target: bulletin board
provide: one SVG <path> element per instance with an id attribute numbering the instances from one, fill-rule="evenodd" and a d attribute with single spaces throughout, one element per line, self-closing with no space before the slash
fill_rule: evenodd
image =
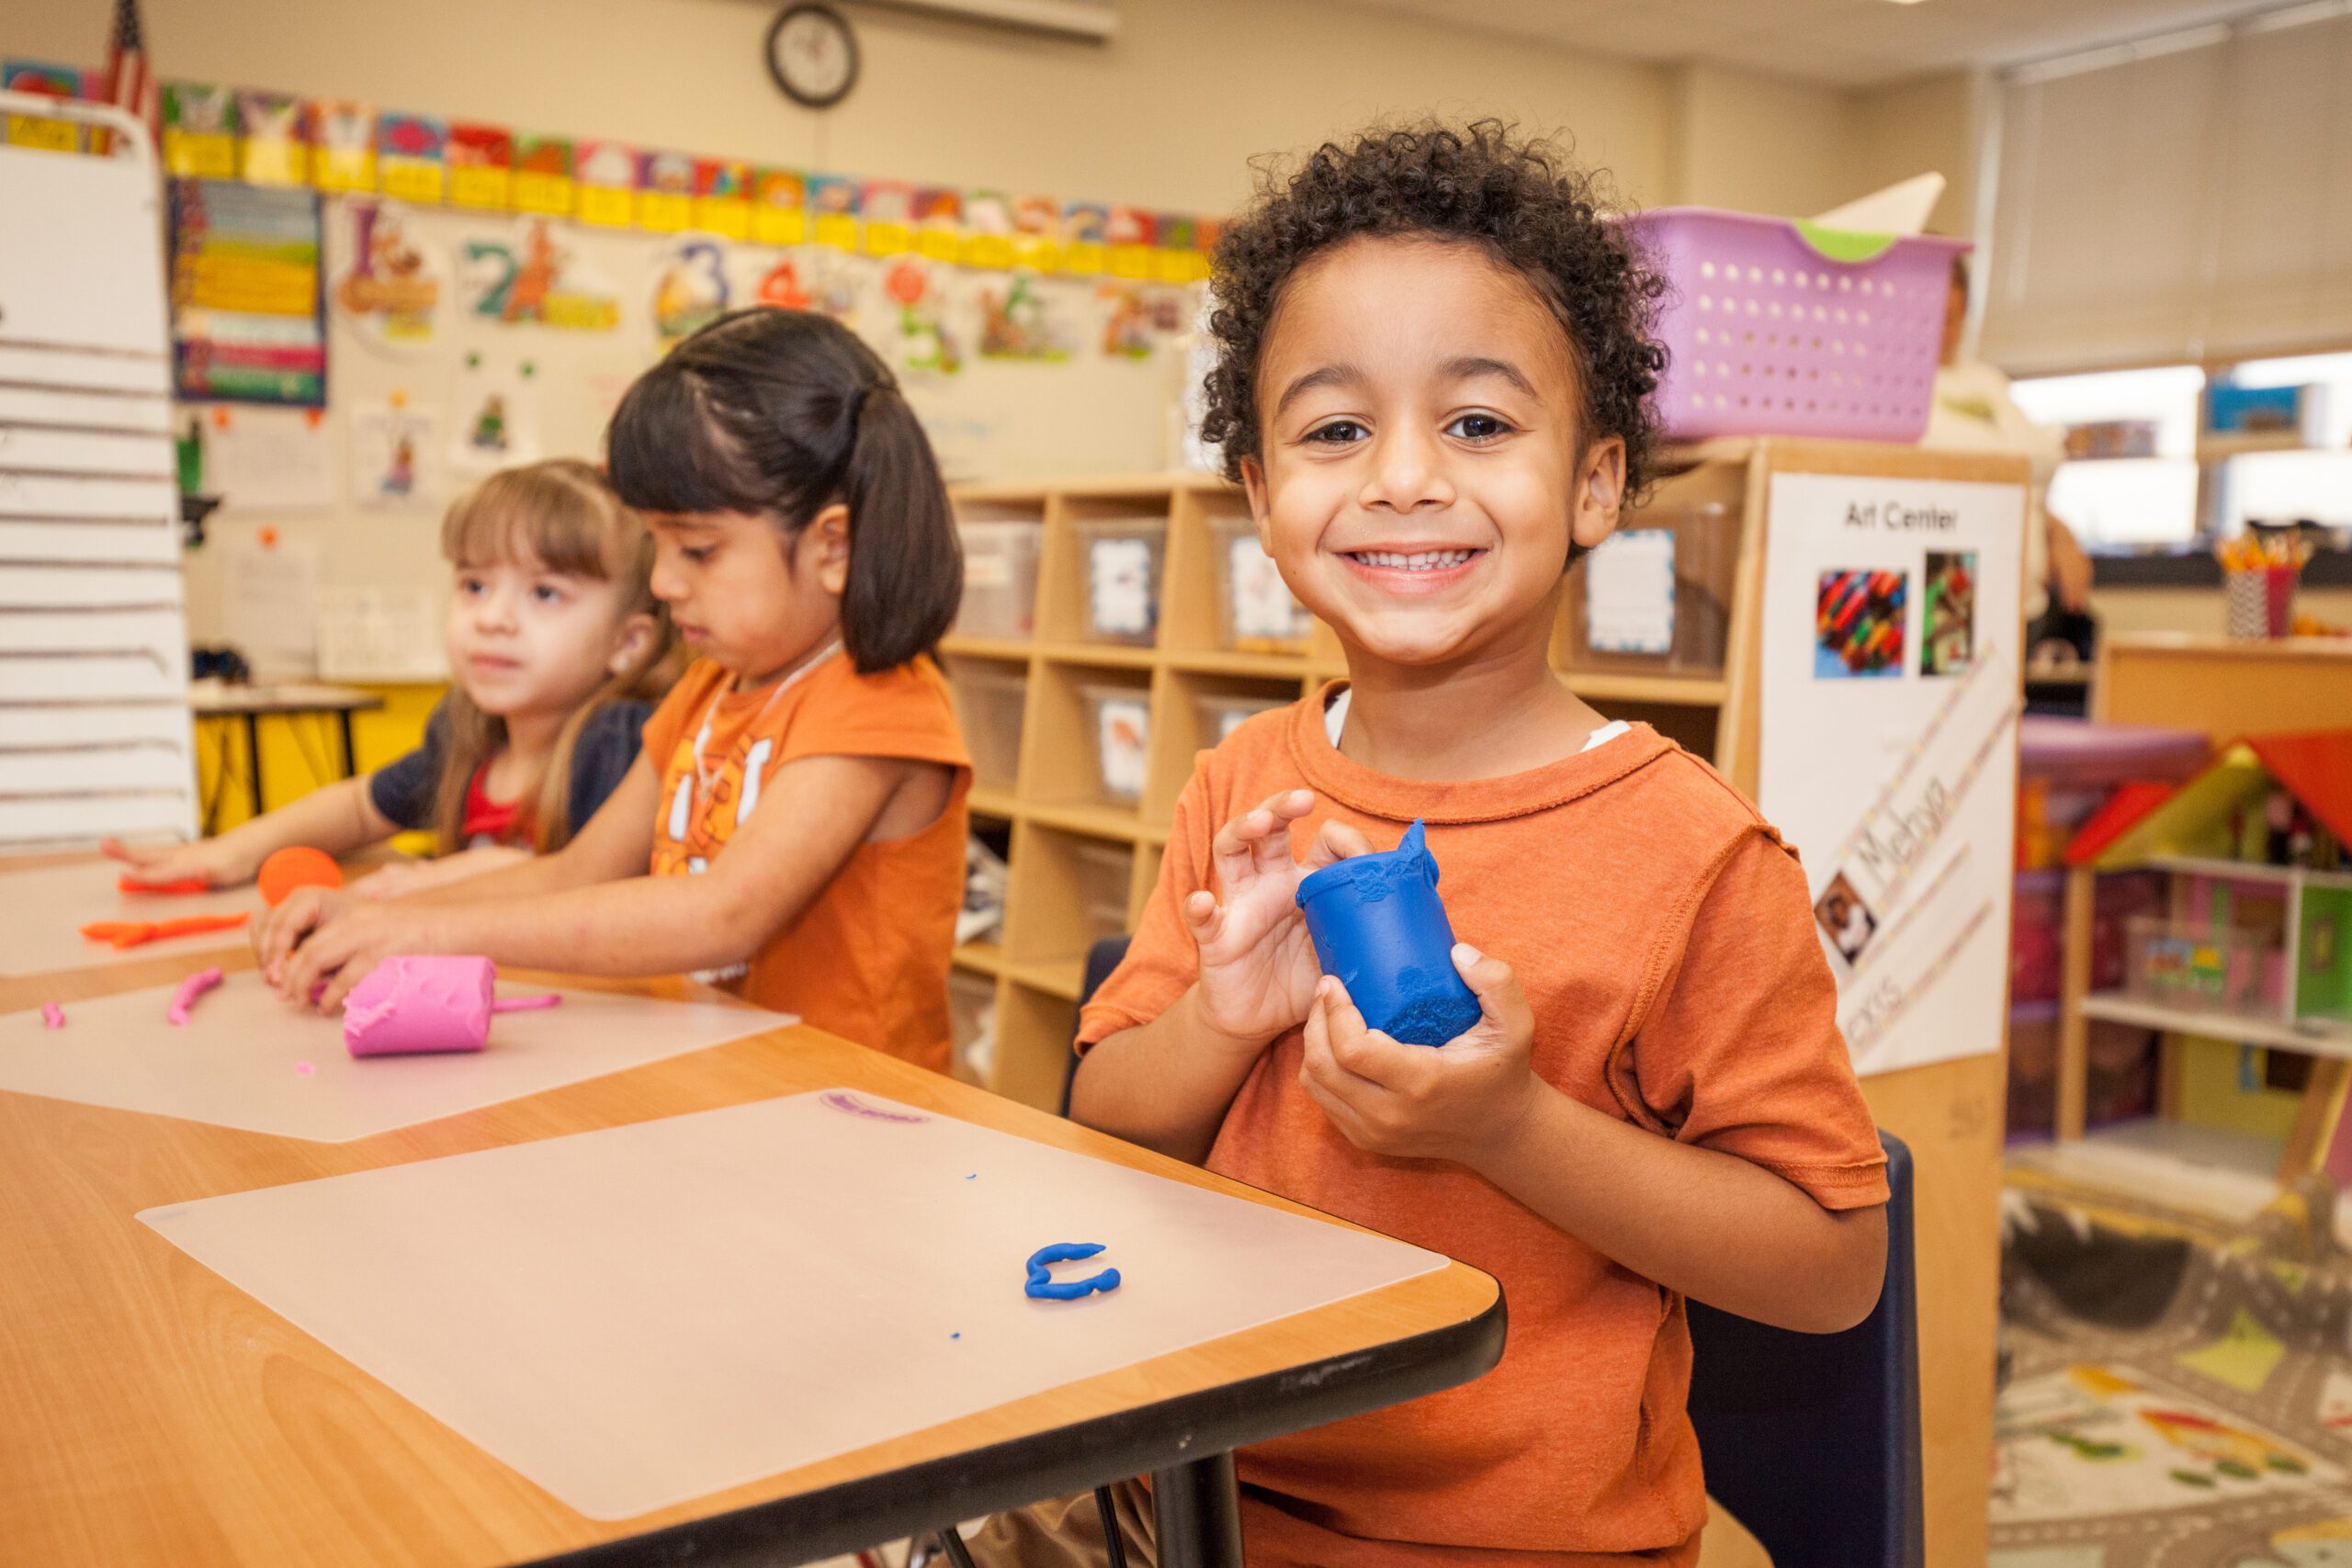
<path id="1" fill-rule="evenodd" d="M 177 428 L 203 442 L 203 490 L 223 496 L 209 547 L 187 558 L 191 627 L 196 639 L 264 648 L 272 676 L 321 672 L 341 680 L 429 680 L 440 676 L 438 520 L 451 496 L 494 468 L 549 456 L 601 457 L 603 429 L 628 384 L 674 340 L 722 310 L 762 301 L 830 311 L 858 331 L 895 369 L 951 479 L 1168 468 L 1180 440 L 1184 361 L 1202 286 L 969 269 L 910 254 L 881 258 L 818 245 L 780 248 L 694 233 L 662 235 L 546 218 L 409 206 L 375 196 L 323 198 L 328 365 L 322 409 L 183 403 Z M 287 636 L 282 608 L 304 588 L 324 608 L 325 641 Z"/>

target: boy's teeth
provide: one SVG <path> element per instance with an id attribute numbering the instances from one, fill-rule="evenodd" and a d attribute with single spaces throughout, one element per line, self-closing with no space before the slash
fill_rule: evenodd
<path id="1" fill-rule="evenodd" d="M 1475 552 L 1468 549 L 1407 554 L 1396 552 L 1357 552 L 1357 558 L 1371 566 L 1413 570 L 1441 570 L 1459 565 L 1467 561 Z"/>

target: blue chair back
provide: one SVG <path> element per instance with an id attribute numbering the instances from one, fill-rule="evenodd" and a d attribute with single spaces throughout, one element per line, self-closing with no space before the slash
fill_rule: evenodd
<path id="1" fill-rule="evenodd" d="M 1815 1336 L 1778 1329 L 1690 1302 L 1687 1307 L 1695 1359 L 1688 1407 L 1699 1439 L 1708 1492 L 1738 1517 L 1780 1564 L 1805 1568 L 1924 1568 L 1924 1550 L 1911 1156 L 1902 1141 L 1882 1132 L 1889 1185 L 1886 1275 L 1878 1304 L 1865 1321 L 1842 1334 Z"/>
<path id="2" fill-rule="evenodd" d="M 1091 945 L 1085 960 L 1079 1004 L 1081 1009 L 1123 959 L 1132 940 L 1128 935 L 1101 939 Z M 1069 1115 L 1072 1088 L 1080 1058 L 1076 1055 L 1074 1039 L 1073 1049 L 1067 1060 L 1058 1111 L 1065 1119 Z"/>

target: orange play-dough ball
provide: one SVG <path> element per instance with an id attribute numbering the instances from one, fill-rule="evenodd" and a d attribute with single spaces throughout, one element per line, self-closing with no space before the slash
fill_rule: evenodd
<path id="1" fill-rule="evenodd" d="M 266 904 L 274 908 L 282 903 L 295 889 L 308 885 L 338 889 L 343 884 L 342 873 L 333 857 L 319 850 L 307 846 L 290 846 L 271 853 L 260 865 L 256 881 Z"/>

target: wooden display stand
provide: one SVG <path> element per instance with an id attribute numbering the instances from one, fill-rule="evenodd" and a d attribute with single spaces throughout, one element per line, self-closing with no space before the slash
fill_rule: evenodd
<path id="1" fill-rule="evenodd" d="M 1215 744 L 1195 712 L 1204 693 L 1292 700 L 1346 672 L 1337 639 L 1319 624 L 1303 653 L 1245 652 L 1220 648 L 1213 542 L 1216 519 L 1247 515 L 1237 491 L 1206 475 L 1159 476 L 962 487 L 954 497 L 967 518 L 1043 517 L 1035 639 L 947 638 L 942 648 L 952 678 L 971 668 L 1026 677 L 1016 785 L 973 792 L 975 818 L 1011 824 L 1011 873 L 1003 942 L 957 950 L 958 969 L 994 980 L 996 1047 L 988 1087 L 1035 1105 L 1057 1104 L 1066 1070 L 1084 953 L 1101 925 L 1088 916 L 1090 874 L 1100 877 L 1099 845 L 1126 853 L 1128 930 L 1156 883 L 1172 807 L 1199 749 Z M 1985 1557 L 1992 1440 L 2005 1056 L 1993 1051 L 1863 1080 L 1875 1119 L 1910 1145 L 1917 1166 L 1920 1358 L 1929 1560 L 1976 1562 Z M 1614 717 L 1645 720 L 1701 755 L 1752 796 L 1758 779 L 1761 599 L 1770 480 L 1775 472 L 1804 472 L 2024 483 L 2022 460 L 1867 444 L 1757 439 L 1713 442 L 1675 449 L 1645 507 L 1725 506 L 1741 518 L 1721 671 L 1638 675 L 1590 668 L 1562 626 L 1553 660 L 1571 688 Z M 1079 524 L 1101 517 L 1166 521 L 1160 624 L 1148 648 L 1082 641 L 1087 590 Z M 1121 808 L 1089 798 L 1095 762 L 1080 686 L 1126 686 L 1148 699 L 1149 763 L 1140 803 Z"/>

